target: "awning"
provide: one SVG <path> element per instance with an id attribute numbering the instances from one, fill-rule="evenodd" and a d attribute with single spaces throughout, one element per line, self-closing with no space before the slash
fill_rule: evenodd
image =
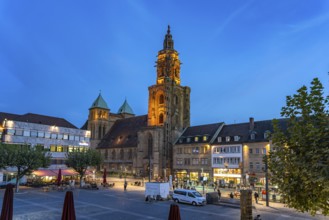
<path id="1" fill-rule="evenodd" d="M 40 176 L 56 176 L 57 174 L 51 170 L 46 170 L 46 169 L 44 170 L 37 170 L 32 172 L 33 175 Z"/>
<path id="2" fill-rule="evenodd" d="M 78 173 L 72 169 L 61 169 L 61 174 L 64 176 L 73 176 L 78 175 Z M 58 175 L 58 171 L 60 170 L 51 170 L 57 174 L 55 175 Z"/>

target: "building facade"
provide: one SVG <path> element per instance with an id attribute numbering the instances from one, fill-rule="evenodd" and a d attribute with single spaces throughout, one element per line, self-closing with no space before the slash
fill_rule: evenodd
<path id="1" fill-rule="evenodd" d="M 163 48 L 158 52 L 156 64 L 156 83 L 148 88 L 149 92 L 148 110 L 147 115 L 137 116 L 134 115 L 128 103 L 122 107 L 117 114 L 111 114 L 106 102 L 100 97 L 97 98 L 89 110 L 89 117 L 85 126 L 91 130 L 91 138 L 92 146 L 99 150 L 104 156 L 105 160 L 104 167 L 116 172 L 126 172 L 140 176 L 150 176 L 151 179 L 160 177 L 166 179 L 173 171 L 172 162 L 173 149 L 174 143 L 181 134 L 185 128 L 190 126 L 190 88 L 181 85 L 180 59 L 177 52 L 174 48 L 174 42 L 170 30 L 169 25 L 163 44 Z"/>

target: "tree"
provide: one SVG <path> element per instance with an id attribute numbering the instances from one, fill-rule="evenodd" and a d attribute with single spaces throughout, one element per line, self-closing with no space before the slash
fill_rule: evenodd
<path id="1" fill-rule="evenodd" d="M 78 151 L 68 152 L 66 156 L 67 157 L 67 161 L 66 162 L 67 166 L 72 168 L 77 172 L 79 173 L 80 177 L 80 187 L 82 187 L 82 181 L 86 171 L 89 166 L 96 166 L 94 167 L 100 166 L 102 162 L 102 158 L 100 152 L 97 151 L 92 149 L 89 149 L 85 151 Z"/>
<path id="2" fill-rule="evenodd" d="M 51 156 L 49 155 L 43 150 L 39 148 L 34 148 L 26 144 L 22 145 L 14 144 L 0 144 L 0 164 L 3 168 L 7 168 L 11 167 L 16 169 L 17 173 L 16 174 L 16 192 L 20 191 L 19 190 L 19 180 L 25 175 L 29 175 L 35 170 L 41 167 L 48 167 L 50 164 L 50 160 Z"/>
<path id="3" fill-rule="evenodd" d="M 286 97 L 286 106 L 282 108 L 281 116 L 288 118 L 287 130 L 283 130 L 275 119 L 273 122 L 274 126 L 274 131 L 272 135 L 272 142 L 276 149 L 269 153 L 269 168 L 271 172 L 272 182 L 277 184 L 288 206 L 303 212 L 310 212 L 313 216 L 318 211 L 322 212 L 325 216 L 329 214 L 329 116 L 328 112 L 329 98 L 324 96 L 323 87 L 319 79 L 315 78 L 311 83 L 310 90 L 306 86 L 302 86 L 295 95 Z"/>

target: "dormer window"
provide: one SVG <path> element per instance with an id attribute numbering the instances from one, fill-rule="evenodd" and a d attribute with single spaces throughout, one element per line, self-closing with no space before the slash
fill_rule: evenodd
<path id="1" fill-rule="evenodd" d="M 270 136 L 270 130 L 269 132 L 268 130 L 264 132 L 264 139 L 268 139 Z"/>
<path id="2" fill-rule="evenodd" d="M 189 137 L 186 139 L 187 143 L 190 143 L 191 142 L 191 138 Z"/>
<path id="3" fill-rule="evenodd" d="M 222 137 L 218 137 L 217 140 L 218 142 L 222 142 Z"/>
<path id="4" fill-rule="evenodd" d="M 180 138 L 179 141 L 179 143 L 183 143 L 183 138 Z"/>
<path id="5" fill-rule="evenodd" d="M 195 137 L 194 140 L 196 142 L 200 141 L 199 140 L 199 137 Z"/>
<path id="6" fill-rule="evenodd" d="M 234 141 L 239 141 L 240 139 L 240 137 L 238 136 L 234 136 Z"/>
<path id="7" fill-rule="evenodd" d="M 207 136 L 203 136 L 203 141 L 207 141 L 208 136 L 207 138 Z"/>
<path id="8" fill-rule="evenodd" d="M 226 142 L 229 142 L 230 140 L 230 136 L 226 136 Z"/>
<path id="9" fill-rule="evenodd" d="M 251 140 L 254 140 L 255 138 L 255 133 L 252 133 L 250 136 Z"/>

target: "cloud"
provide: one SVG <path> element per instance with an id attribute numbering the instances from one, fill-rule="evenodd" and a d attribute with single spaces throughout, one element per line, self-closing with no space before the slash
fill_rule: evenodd
<path id="1" fill-rule="evenodd" d="M 303 31 L 317 26 L 321 25 L 325 23 L 328 23 L 329 19 L 329 14 L 327 13 L 325 13 L 313 18 L 314 19 L 309 19 L 305 21 L 298 23 L 299 24 L 289 25 L 289 26 L 291 29 L 292 30 L 288 33 L 295 33 Z"/>
<path id="2" fill-rule="evenodd" d="M 249 5 L 254 1 L 252 0 L 243 5 L 239 8 L 231 13 L 217 28 L 214 34 L 213 38 L 214 38 L 218 37 L 225 28 L 238 16 L 249 7 Z"/>

